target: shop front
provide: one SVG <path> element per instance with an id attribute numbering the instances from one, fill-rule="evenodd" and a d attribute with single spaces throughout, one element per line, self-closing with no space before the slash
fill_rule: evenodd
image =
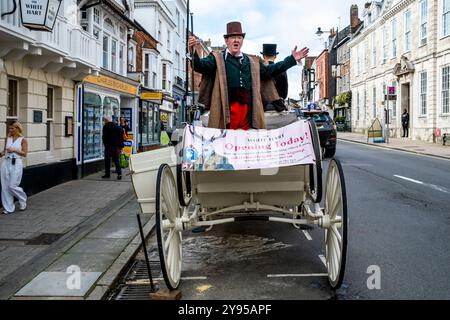
<path id="1" fill-rule="evenodd" d="M 139 117 L 139 127 L 137 140 L 138 144 L 138 152 L 143 152 L 159 148 L 160 144 L 160 112 L 162 101 L 162 93 L 157 91 L 147 91 L 144 88 L 140 96 Z"/>
<path id="2" fill-rule="evenodd" d="M 110 116 L 115 123 L 119 124 L 120 117 L 125 115 L 129 120 L 130 129 L 136 127 L 133 122 L 137 101 L 137 83 L 126 82 L 105 76 L 89 76 L 84 79 L 84 83 L 81 87 L 80 94 L 81 98 L 78 104 L 79 124 L 78 130 L 77 163 L 79 170 L 79 175 L 83 176 L 103 169 L 104 149 L 102 141 L 103 117 Z M 133 137 L 133 130 L 129 133 Z"/>
<path id="3" fill-rule="evenodd" d="M 161 109 L 160 120 L 166 130 L 169 129 L 174 129 L 176 125 L 176 116 L 174 106 L 176 100 L 171 97 L 167 96 L 164 96 L 162 102 Z"/>

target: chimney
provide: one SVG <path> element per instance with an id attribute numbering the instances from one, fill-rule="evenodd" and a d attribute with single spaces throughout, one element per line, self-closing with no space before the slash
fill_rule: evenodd
<path id="1" fill-rule="evenodd" d="M 357 29 L 361 22 L 361 21 L 358 16 L 358 6 L 354 4 L 354 5 L 351 6 L 350 13 L 350 20 L 351 32 L 352 34 L 356 32 Z"/>

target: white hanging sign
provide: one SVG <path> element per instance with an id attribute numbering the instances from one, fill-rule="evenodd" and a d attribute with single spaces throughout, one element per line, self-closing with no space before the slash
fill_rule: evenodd
<path id="1" fill-rule="evenodd" d="M 61 0 L 20 0 L 20 8 L 23 27 L 24 26 L 32 30 L 52 31 L 56 20 L 61 3 Z"/>

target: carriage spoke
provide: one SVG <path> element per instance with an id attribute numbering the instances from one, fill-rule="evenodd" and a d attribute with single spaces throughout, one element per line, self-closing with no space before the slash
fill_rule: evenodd
<path id="1" fill-rule="evenodd" d="M 168 234 L 166 242 L 164 246 L 164 250 L 167 251 L 169 248 L 170 243 L 171 243 L 176 232 L 174 230 L 176 229 L 172 228 L 171 228 L 169 232 L 169 236 Z"/>
<path id="2" fill-rule="evenodd" d="M 339 244 L 339 247 L 341 247 L 342 242 L 342 238 L 337 229 L 335 225 L 332 225 L 331 230 L 332 232 L 336 238 Z"/>
<path id="3" fill-rule="evenodd" d="M 332 279 L 335 280 L 338 272 L 339 264 L 340 260 L 336 251 L 337 249 L 335 243 L 332 239 L 333 239 L 333 235 L 331 233 L 330 235 L 331 239 L 330 240 L 331 244 L 331 248 L 330 252 L 332 264 Z"/>

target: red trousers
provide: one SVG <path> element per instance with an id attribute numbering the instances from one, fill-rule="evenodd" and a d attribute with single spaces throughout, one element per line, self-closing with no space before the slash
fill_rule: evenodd
<path id="1" fill-rule="evenodd" d="M 250 126 L 248 118 L 248 109 L 249 109 L 247 104 L 241 104 L 238 102 L 233 102 L 230 106 L 230 129 L 237 130 L 235 129 L 249 130 Z"/>

